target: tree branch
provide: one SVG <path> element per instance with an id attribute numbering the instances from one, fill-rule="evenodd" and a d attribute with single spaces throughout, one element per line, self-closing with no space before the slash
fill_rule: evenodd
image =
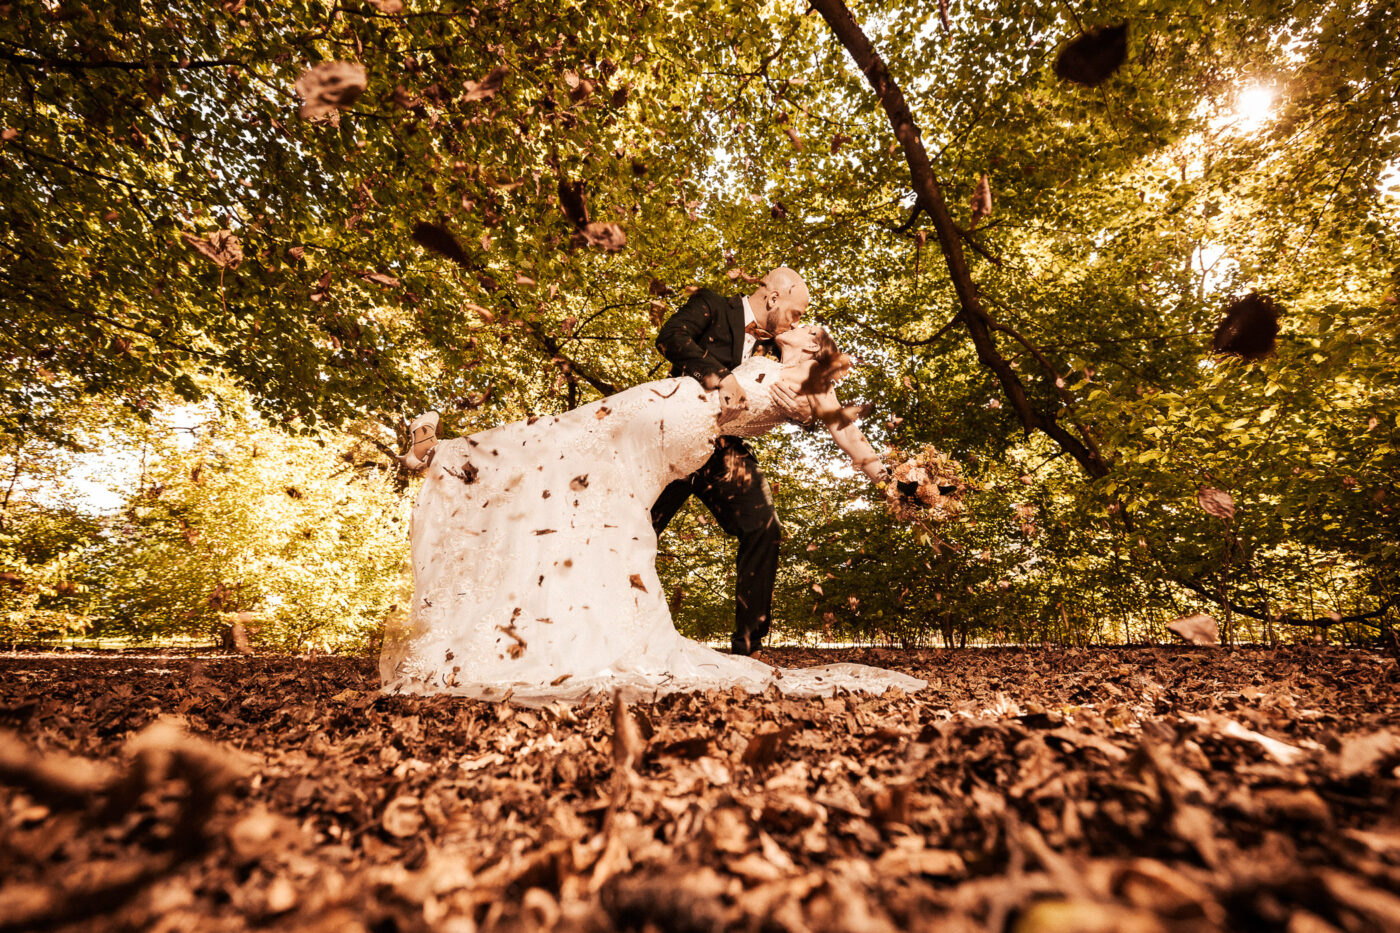
<path id="1" fill-rule="evenodd" d="M 93 62 L 62 58 L 47 58 L 0 51 L 0 60 L 31 67 L 52 69 L 76 73 L 92 70 L 146 71 L 154 69 L 193 70 L 232 66 L 242 68 L 248 67 L 245 62 L 231 59 L 197 60 L 182 62 L 133 62 L 120 60 Z"/>
<path id="2" fill-rule="evenodd" d="M 1088 428 L 1073 415 L 1075 404 L 1073 397 L 1064 385 L 1064 381 L 1049 359 L 1033 344 L 1013 328 L 989 318 L 992 328 L 1010 336 L 1023 346 L 1036 360 L 1050 378 L 1052 386 L 1063 402 L 1072 422 L 1081 435 L 1086 445 L 1101 463 L 1103 459 L 1101 451 Z"/>
<path id="3" fill-rule="evenodd" d="M 142 190 L 155 191 L 175 195 L 180 194 L 174 189 L 158 185 L 136 184 L 117 177 L 94 171 L 64 160 L 33 149 L 20 143 L 10 142 L 5 148 L 11 148 L 43 161 L 58 165 L 78 174 L 120 185 L 129 191 Z"/>
<path id="4" fill-rule="evenodd" d="M 1298 616 L 1283 615 L 1275 617 L 1263 609 L 1241 605 L 1221 594 L 1197 582 L 1173 578 L 1174 582 L 1235 613 L 1261 621 L 1272 620 L 1280 624 L 1298 627 L 1325 628 L 1339 624 L 1360 623 L 1376 629 L 1381 628 L 1370 621 L 1384 616 L 1400 601 L 1400 597 L 1390 597 L 1383 601 L 1377 610 L 1343 616 L 1325 616 L 1308 619 Z"/>
<path id="5" fill-rule="evenodd" d="M 923 339 L 912 339 L 904 338 L 883 332 L 854 316 L 848 318 L 854 324 L 877 338 L 906 347 L 919 347 L 931 345 L 947 334 L 960 319 L 960 314 L 954 316 L 931 337 Z"/>
<path id="6" fill-rule="evenodd" d="M 618 390 L 616 386 L 598 376 L 575 360 L 562 353 L 560 343 L 534 322 L 525 321 L 525 326 L 540 345 L 555 358 L 567 364 L 569 371 L 576 374 L 604 396 L 616 394 Z"/>
<path id="7" fill-rule="evenodd" d="M 905 156 L 916 195 L 932 221 L 961 307 L 960 317 L 965 323 L 981 363 L 993 372 L 1026 431 L 1042 430 L 1072 456 L 1091 477 L 1100 477 L 1108 474 L 1107 465 L 1086 445 L 1058 424 L 1054 412 L 1033 409 L 1024 385 L 1004 357 L 997 351 L 988 316 L 984 311 L 963 252 L 959 230 L 949 212 L 906 98 L 891 76 L 889 70 L 842 0 L 812 0 L 812 6 L 820 13 L 861 70 L 880 101 Z"/>

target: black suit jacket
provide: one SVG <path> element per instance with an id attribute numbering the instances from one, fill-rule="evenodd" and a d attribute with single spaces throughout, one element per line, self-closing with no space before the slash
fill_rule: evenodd
<path id="1" fill-rule="evenodd" d="M 661 326 L 656 343 L 657 348 L 671 364 L 670 376 L 688 375 L 695 378 L 707 388 L 715 388 L 742 359 L 745 326 L 742 296 L 724 297 L 709 289 L 700 288 Z"/>

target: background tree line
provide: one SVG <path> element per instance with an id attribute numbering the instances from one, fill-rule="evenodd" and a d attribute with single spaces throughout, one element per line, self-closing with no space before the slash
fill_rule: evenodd
<path id="1" fill-rule="evenodd" d="M 786 630 L 903 642 L 1154 640 L 1174 615 L 1209 610 L 1240 638 L 1385 637 L 1397 614 L 1397 496 L 1400 92 L 1395 4 L 1127 2 L 1089 8 L 1014 2 L 930 4 L 651 3 L 180 3 L 0 4 L 0 463 L 6 488 L 0 531 L 0 600 L 11 641 L 71 632 L 203 637 L 246 612 L 268 646 L 366 646 L 401 599 L 412 479 L 396 467 L 407 416 L 436 406 L 452 434 L 564 409 L 662 373 L 655 327 L 697 285 L 747 291 L 746 277 L 785 262 L 808 276 L 816 318 L 862 361 L 842 394 L 873 403 L 872 441 L 910 451 L 931 443 L 956 458 L 975 489 L 963 514 L 929 532 L 892 520 L 821 439 L 795 430 L 764 443 L 789 539 L 777 605 Z M 680 624 L 698 636 L 728 627 L 730 545 L 698 509 L 662 538 L 663 570 Z M 1251 362 L 1212 352 L 1211 337 L 1229 300 L 1257 290 L 1282 309 L 1275 353 Z M 1056 53 L 1086 30 L 1127 22 L 1126 63 L 1095 88 L 1056 76 Z M 303 117 L 296 83 L 309 66 L 336 61 L 364 65 L 365 91 L 343 108 Z M 82 501 L 76 479 L 101 461 L 121 475 L 120 502 L 100 514 Z M 1210 515 L 1196 501 L 1202 487 L 1230 494 L 1234 517 Z M 420 247 L 426 226 L 459 254 L 455 265 Z M 985 175 L 992 212 L 976 217 L 970 205 Z M 1239 107 L 1250 88 L 1273 95 L 1267 110 Z M 865 38 L 885 71 L 852 58 Z"/>

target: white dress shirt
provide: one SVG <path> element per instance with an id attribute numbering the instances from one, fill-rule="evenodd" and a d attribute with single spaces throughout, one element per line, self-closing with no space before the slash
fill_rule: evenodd
<path id="1" fill-rule="evenodd" d="M 748 332 L 748 324 L 756 324 L 756 319 L 751 309 L 748 296 L 742 298 L 744 314 L 745 331 L 741 361 L 750 357 L 757 340 L 755 336 Z"/>

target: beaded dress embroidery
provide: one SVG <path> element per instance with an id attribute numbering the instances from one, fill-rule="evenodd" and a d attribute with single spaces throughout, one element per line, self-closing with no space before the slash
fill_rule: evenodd
<path id="1" fill-rule="evenodd" d="M 705 391 L 694 378 L 680 377 L 646 383 L 558 416 L 518 422 L 438 444 L 415 505 L 411 537 L 415 592 L 406 626 L 387 631 L 379 668 L 387 692 L 448 693 L 529 704 L 578 700 L 591 693 L 621 690 L 632 696 L 739 686 L 756 693 L 772 685 L 797 695 L 831 694 L 836 688 L 880 692 L 892 686 L 911 692 L 924 683 L 901 673 L 848 664 L 797 670 L 777 669 L 756 660 L 721 653 L 683 637 L 674 628 L 655 567 L 657 540 L 651 526 L 650 507 L 668 482 L 691 474 L 709 458 L 717 435 L 718 391 Z M 727 435 L 758 436 L 785 421 L 768 392 L 782 366 L 776 360 L 755 356 L 734 370 L 749 399 L 749 412 L 722 428 Z"/>

